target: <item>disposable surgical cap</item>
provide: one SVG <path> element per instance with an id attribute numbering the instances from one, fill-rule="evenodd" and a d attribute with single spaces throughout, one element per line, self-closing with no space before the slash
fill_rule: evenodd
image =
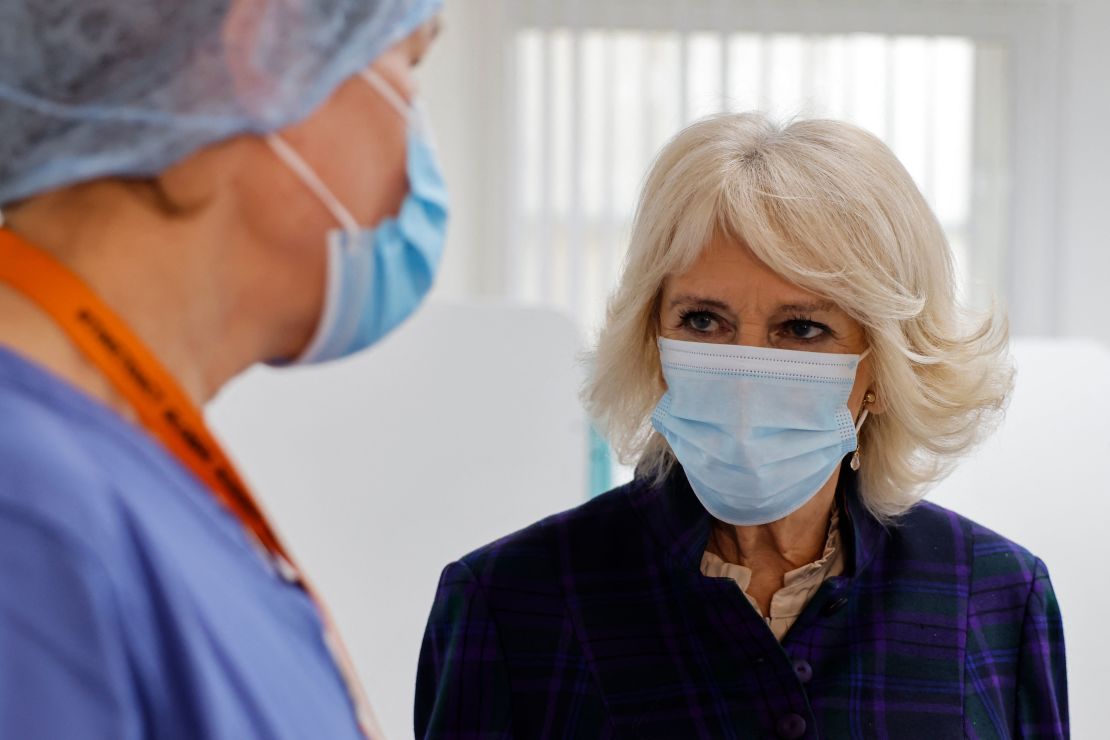
<path id="1" fill-rule="evenodd" d="M 109 176 L 150 177 L 205 146 L 238 134 L 270 132 L 307 116 L 342 83 L 433 14 L 441 0 L 4 0 L 0 5 L 0 205 L 72 183 Z"/>

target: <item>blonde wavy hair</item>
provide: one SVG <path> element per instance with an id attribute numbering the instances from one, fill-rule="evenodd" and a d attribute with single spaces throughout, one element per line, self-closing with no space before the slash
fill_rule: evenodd
<path id="1" fill-rule="evenodd" d="M 876 516 L 888 522 L 908 509 L 999 421 L 1008 399 L 1013 379 L 1006 320 L 994 311 L 976 315 L 958 302 L 952 256 L 942 228 L 905 168 L 878 138 L 854 125 L 832 120 L 800 120 L 781 127 L 759 113 L 717 115 L 700 121 L 679 132 L 659 153 L 644 184 L 620 281 L 610 300 L 606 320 L 591 357 L 593 369 L 583 395 L 589 412 L 624 463 L 637 463 L 637 476 L 664 477 L 676 463 L 666 441 L 650 427 L 649 418 L 665 389 L 657 348 L 659 300 L 665 278 L 687 271 L 716 234 L 743 244 L 780 277 L 834 302 L 864 327 L 872 350 L 876 387 L 886 411 L 869 418 L 861 433 L 864 464 L 860 472 L 861 499 Z"/>

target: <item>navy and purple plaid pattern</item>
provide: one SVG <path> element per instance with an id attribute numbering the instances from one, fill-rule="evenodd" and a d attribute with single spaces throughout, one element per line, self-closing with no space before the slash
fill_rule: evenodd
<path id="1" fill-rule="evenodd" d="M 415 725 L 420 738 L 859 738 L 1056 738 L 1069 736 L 1064 649 L 1060 614 L 1044 564 L 1024 549 L 974 523 L 934 505 L 921 503 L 888 529 L 868 514 L 855 496 L 855 477 L 844 465 L 840 494 L 847 572 L 824 583 L 780 645 L 731 579 L 702 577 L 698 567 L 712 523 L 679 471 L 660 487 L 639 480 L 487 546 L 445 568 L 427 627 L 417 682 Z"/>

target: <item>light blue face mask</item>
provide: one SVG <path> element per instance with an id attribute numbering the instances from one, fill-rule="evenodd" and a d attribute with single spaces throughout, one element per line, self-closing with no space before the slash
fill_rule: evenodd
<path id="1" fill-rule="evenodd" d="M 856 425 L 847 404 L 859 363 L 867 353 L 857 356 L 659 339 L 662 370 L 668 388 L 652 415 L 653 426 L 668 442 L 703 506 L 717 519 L 736 525 L 759 525 L 779 520 L 805 505 L 830 478 L 845 455 L 857 449 L 857 433 L 868 413 L 865 409 Z"/>
<path id="2" fill-rule="evenodd" d="M 373 345 L 414 313 L 432 286 L 442 256 L 448 209 L 446 189 L 419 110 L 411 106 L 372 68 L 361 73 L 362 78 L 377 90 L 408 122 L 407 167 L 409 190 L 398 215 L 369 228 L 361 226 L 305 161 L 280 136 L 273 134 L 266 138 L 272 149 L 325 205 L 342 227 L 327 234 L 328 274 L 323 311 L 313 339 L 294 363 L 305 364 L 322 362 L 351 355 Z"/>

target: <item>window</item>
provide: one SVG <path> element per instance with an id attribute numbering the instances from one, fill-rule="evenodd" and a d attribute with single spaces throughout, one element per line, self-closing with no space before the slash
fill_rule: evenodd
<path id="1" fill-rule="evenodd" d="M 776 118 L 827 116 L 855 122 L 884 139 L 901 159 L 936 212 L 954 249 L 962 290 L 969 301 L 980 305 L 1005 292 L 1004 249 L 1007 229 L 1006 54 L 1004 45 L 956 35 L 751 33 L 741 28 L 722 32 L 553 27 L 519 27 L 510 53 L 516 69 L 511 111 L 515 141 L 511 172 L 514 201 L 507 258 L 515 298 L 561 307 L 574 315 L 588 332 L 600 325 L 606 297 L 617 277 L 640 184 L 655 152 L 684 124 L 717 111 L 765 110 Z"/>

